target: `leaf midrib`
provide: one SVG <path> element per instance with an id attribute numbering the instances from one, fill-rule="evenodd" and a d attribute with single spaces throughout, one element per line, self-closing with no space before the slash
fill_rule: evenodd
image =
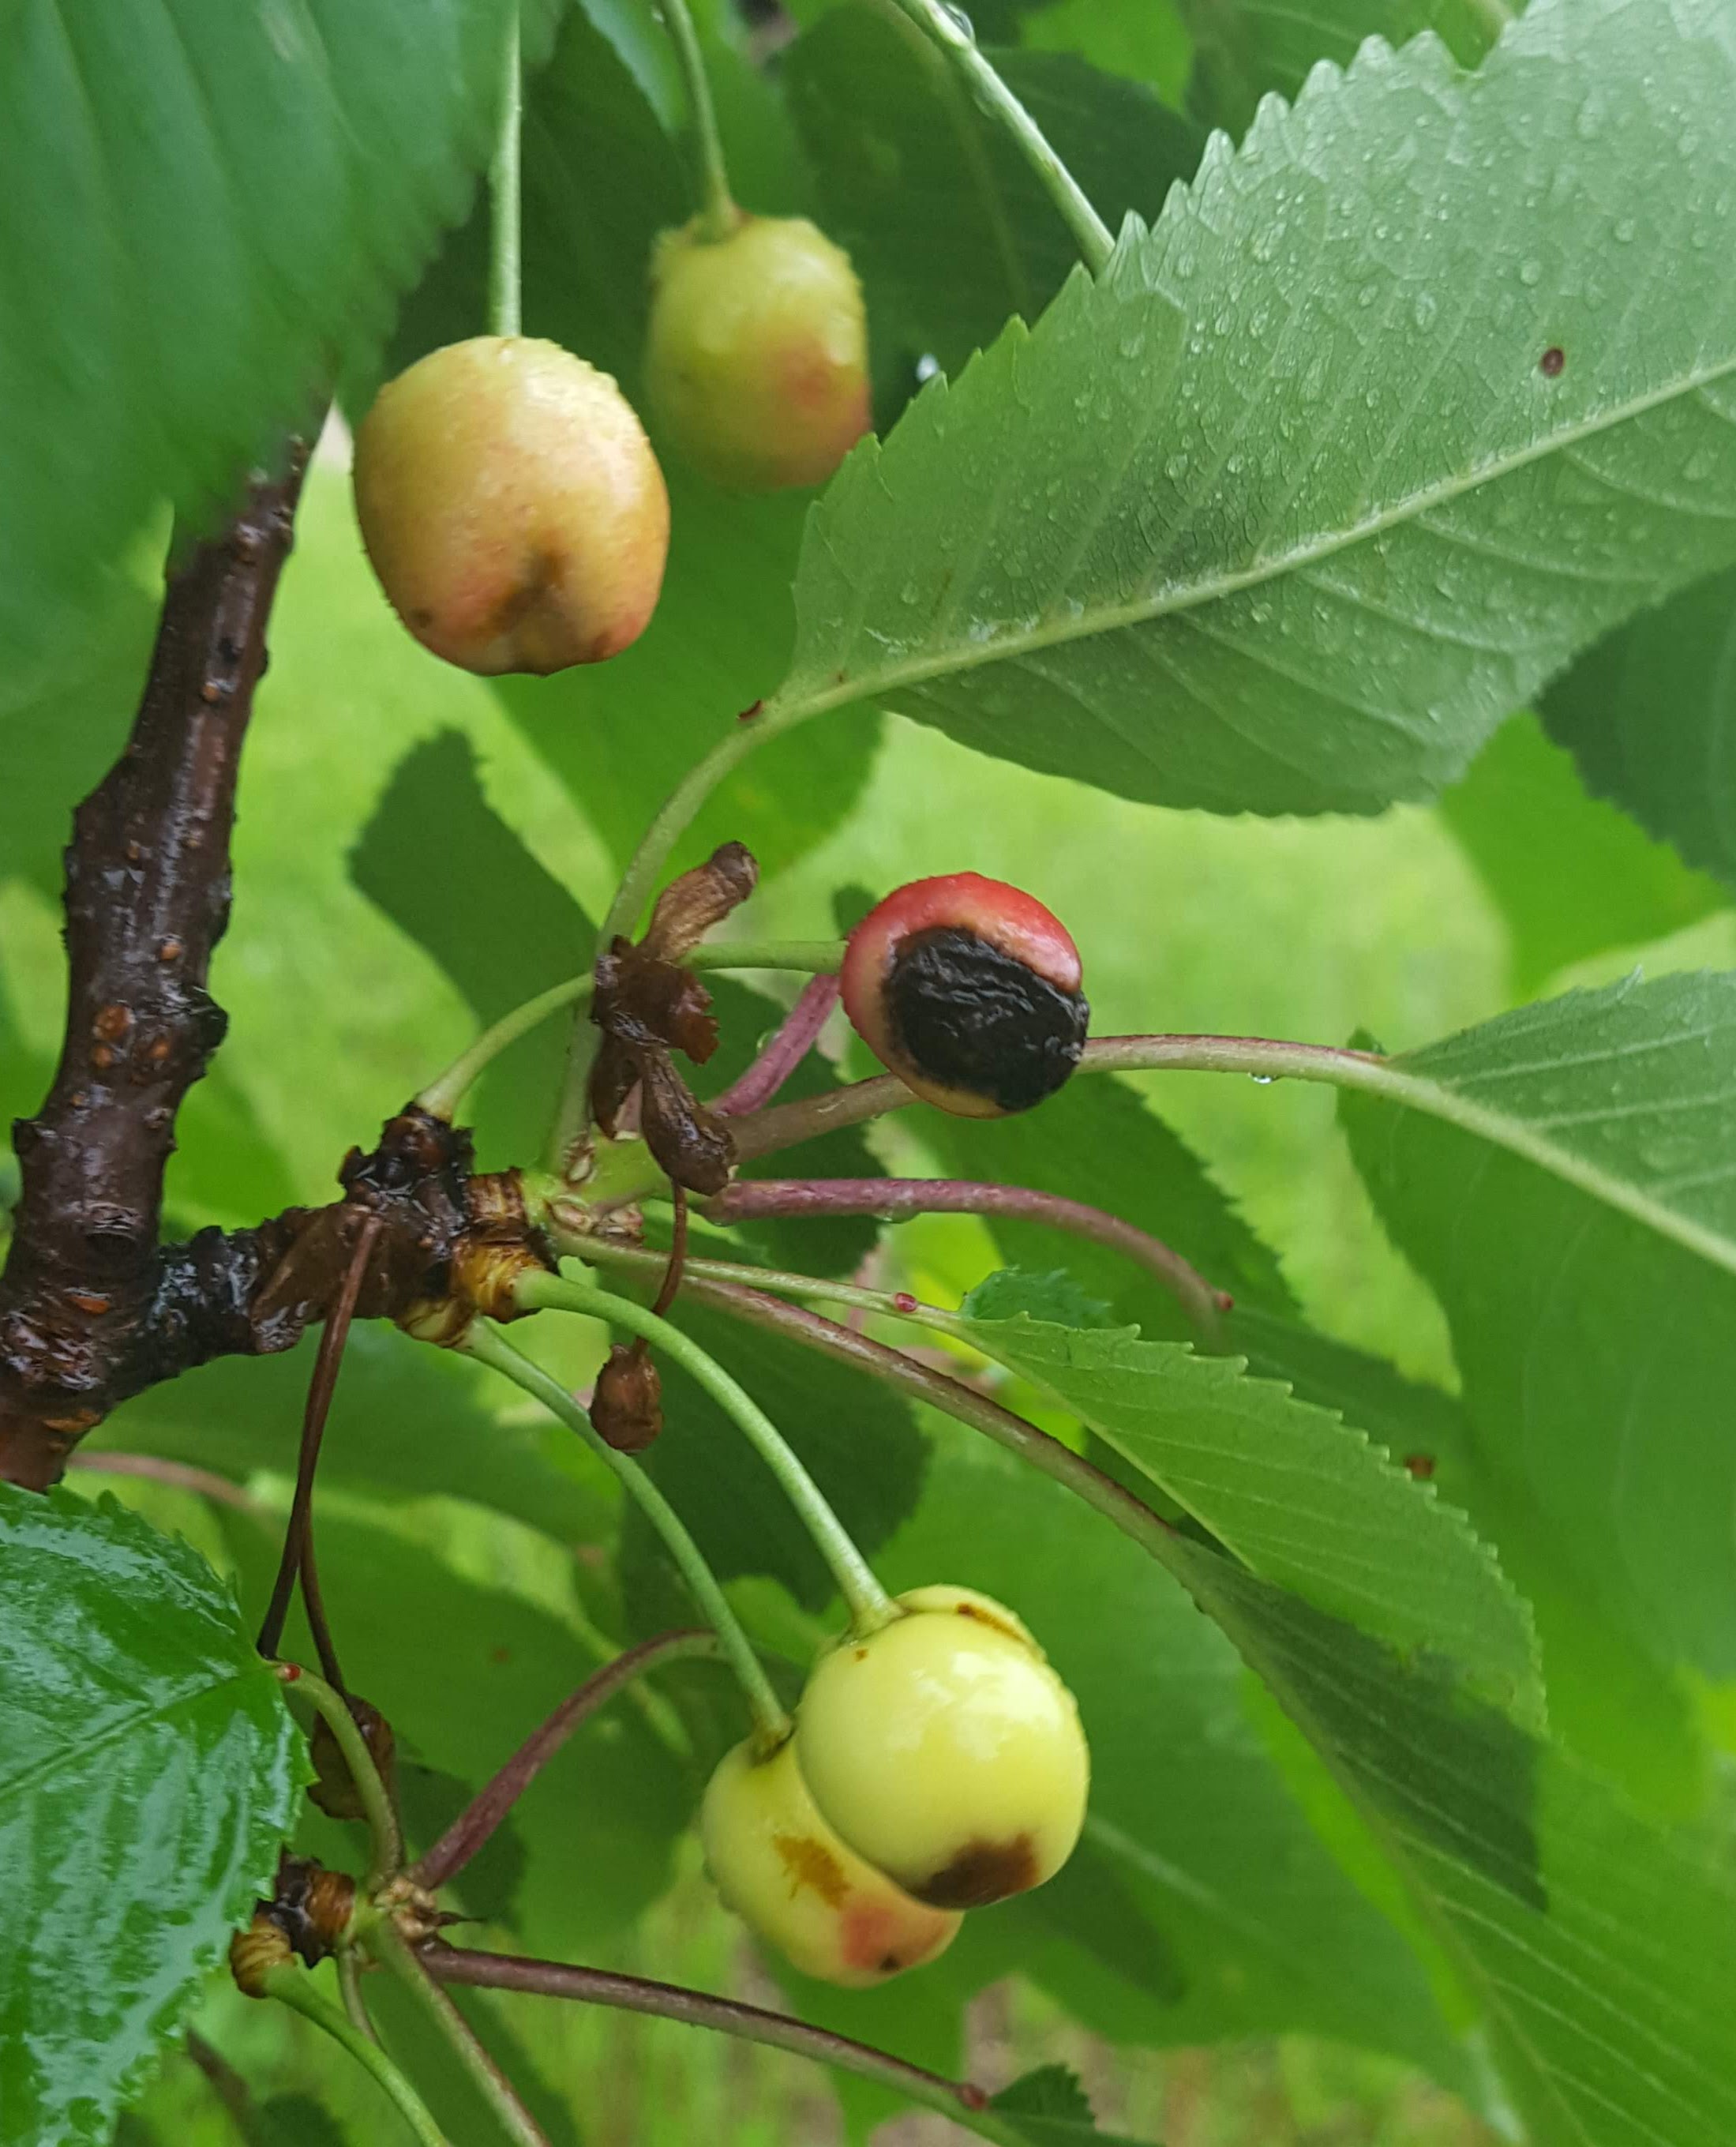
<path id="1" fill-rule="evenodd" d="M 1138 599 L 1041 622 L 1033 627 L 901 661 L 805 694 L 790 693 L 788 681 L 768 703 L 757 728 L 760 738 L 824 712 L 933 679 L 1174 616 L 1282 578 L 1443 507 L 1468 493 L 1703 389 L 1736 373 L 1736 355 L 1713 367 L 1693 372 L 1462 474 L 1417 489 L 1363 521 L 1329 532 L 1247 567 L 1189 585 L 1173 585 Z"/>
<path id="2" fill-rule="evenodd" d="M 1535 1130 L 1528 1121 L 1500 1112 L 1446 1084 L 1377 1062 L 1350 1085 L 1421 1111 L 1501 1147 L 1729 1273 L 1736 1274 L 1736 1240 L 1668 1206 L 1632 1182 L 1621 1178 Z"/>

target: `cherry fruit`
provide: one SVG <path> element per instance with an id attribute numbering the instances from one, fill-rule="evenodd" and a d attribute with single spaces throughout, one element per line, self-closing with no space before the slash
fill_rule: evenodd
<path id="1" fill-rule="evenodd" d="M 745 217 L 722 239 L 705 236 L 698 220 L 660 235 L 652 263 L 653 297 L 646 357 L 648 394 L 658 421 L 689 463 L 718 484 L 745 491 L 817 484 L 828 478 L 870 423 L 865 313 L 861 289 L 848 256 L 806 219 Z"/>
<path id="2" fill-rule="evenodd" d="M 787 1741 L 768 1759 L 756 1756 L 749 1740 L 737 1746 L 720 1762 L 706 1791 L 698 1822 L 708 1866 L 725 1904 L 806 1974 L 847 1987 L 866 1988 L 938 1957 L 951 1942 L 963 1919 L 913 1899 L 844 1844 L 817 1812 L 798 1768 L 793 1743 Z"/>
<path id="3" fill-rule="evenodd" d="M 638 419 L 613 379 L 551 342 L 486 336 L 435 350 L 383 388 L 356 435 L 353 480 L 358 516 L 368 553 L 388 597 L 415 638 L 445 660 L 478 673 L 548 673 L 608 658 L 632 643 L 649 622 L 659 593 L 668 543 L 668 502 L 661 470 Z"/>
<path id="4" fill-rule="evenodd" d="M 1088 1021 L 1078 948 L 1060 921 L 1034 898 L 1006 883 L 966 872 L 909 883 L 887 896 L 851 933 L 840 977 L 843 1005 L 853 1027 L 883 1063 L 927 1100 L 956 1115 L 990 1118 L 1028 1109 L 1060 1089 L 1080 1060 Z"/>
<path id="5" fill-rule="evenodd" d="M 901 1616 L 864 1637 L 847 1634 L 818 1663 L 800 1704 L 794 1746 L 803 1776 L 819 1813 L 853 1850 L 919 1901 L 955 1911 L 983 1905 L 1043 1883 L 1067 1860 L 1083 1826 L 1090 1761 L 1075 1702 L 1026 1628 L 1006 1607 L 968 1589 L 922 1588 L 898 1598 Z"/>

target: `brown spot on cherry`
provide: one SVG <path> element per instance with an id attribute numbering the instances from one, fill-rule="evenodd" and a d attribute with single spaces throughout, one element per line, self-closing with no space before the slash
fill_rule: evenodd
<path id="1" fill-rule="evenodd" d="M 959 1910 L 984 1906 L 1031 1888 L 1043 1875 L 1030 1835 L 1021 1834 L 1005 1843 L 971 1842 L 943 1869 L 912 1890 L 916 1898 L 935 1908 Z"/>
<path id="2" fill-rule="evenodd" d="M 834 1908 L 842 1903 L 850 1888 L 839 1860 L 821 1840 L 811 1835 L 779 1834 L 773 1835 L 773 1847 L 794 1887 L 808 1887 Z"/>
<path id="3" fill-rule="evenodd" d="M 1566 361 L 1564 351 L 1559 346 L 1551 346 L 1542 354 L 1538 368 L 1545 377 L 1552 378 L 1558 377 L 1563 370 Z"/>

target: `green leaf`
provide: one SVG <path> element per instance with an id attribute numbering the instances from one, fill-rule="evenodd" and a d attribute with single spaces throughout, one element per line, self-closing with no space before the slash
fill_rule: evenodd
<path id="1" fill-rule="evenodd" d="M 297 1189 L 279 1149 L 263 1128 L 252 1099 L 228 1066 L 219 1057 L 188 1094 L 178 1116 L 175 1147 L 166 1175 L 163 1199 L 167 1231 L 182 1234 L 212 1224 L 229 1228 L 251 1225 L 295 1204 Z"/>
<path id="2" fill-rule="evenodd" d="M 1277 1264 L 1196 1157 L 1130 1084 L 1113 1077 L 1072 1081 L 1035 1113 L 976 1121 L 923 1107 L 903 1117 L 946 1169 L 963 1176 L 1014 1183 L 1097 1206 L 1162 1239 L 1241 1304 L 1285 1310 L 1292 1302 Z M 995 1242 L 1010 1262 L 1039 1271 L 1061 1258 L 1072 1278 L 1088 1295 L 1108 1301 L 1124 1323 L 1136 1323 L 1147 1333 L 1183 1337 L 1193 1331 L 1171 1293 L 1127 1255 L 1038 1223 L 997 1216 L 986 1219 Z"/>
<path id="3" fill-rule="evenodd" d="M 1058 2121 L 1090 2128 L 1094 2122 L 1089 2101 L 1077 2074 L 1068 2066 L 1053 2063 L 1025 2074 L 993 2098 L 992 2106 L 1000 2112 L 1017 2117 Z"/>
<path id="4" fill-rule="evenodd" d="M 152 648 L 158 607 L 137 583 L 116 573 L 93 595 L 80 634 L 50 675 L 38 680 L 24 697 L 0 703 L 0 879 L 17 874 L 58 901 L 62 886 L 61 853 L 70 834 L 73 807 L 98 783 L 123 743 L 136 708 Z"/>
<path id="5" fill-rule="evenodd" d="M 1523 1009 L 1392 1063 L 1431 1118 L 1360 1095 L 1343 1103 L 1354 1154 L 1387 1227 L 1445 1305 L 1475 1429 L 1475 1464 L 1533 1502 L 1563 1554 L 1608 1613 L 1654 1650 L 1693 1663 L 1714 1677 L 1736 1673 L 1736 1584 L 1727 1518 L 1736 1495 L 1736 1452 L 1723 1432 L 1736 1358 L 1736 976 L 1688 973 L 1573 994 Z"/>
<path id="6" fill-rule="evenodd" d="M 1443 1454 L 1457 1458 L 1470 1439 L 1469 1424 L 1458 1399 L 1433 1385 L 1405 1378 L 1389 1363 L 1319 1333 L 1299 1320 L 1239 1304 L 1225 1322 L 1228 1343 L 1257 1378 L 1285 1383 L 1300 1400 L 1336 1413 L 1360 1430 L 1426 1478 Z"/>
<path id="7" fill-rule="evenodd" d="M 1462 1694 L 1438 1663 L 1413 1662 L 1193 1544 L 1178 1544 L 1172 1559 L 1204 1609 L 1218 1621 L 1323 1754 L 1381 1834 L 1486 2004 L 1490 2035 L 1536 2147 L 1717 2147 L 1736 2125 L 1729 2024 L 1736 1993 L 1736 1897 L 1724 1842 L 1690 1829 L 1668 1830 L 1638 1817 L 1596 1776 Z"/>
<path id="8" fill-rule="evenodd" d="M 1323 59 L 1348 68 L 1364 39 L 1378 35 L 1396 48 L 1426 30 L 1433 30 L 1463 65 L 1473 66 L 1485 55 L 1508 11 L 1503 0 L 1178 0 L 1181 13 L 1195 41 L 1195 69 L 1188 86 L 1188 104 L 1208 123 L 1239 136 L 1252 121 L 1261 97 L 1272 92 L 1293 101 L 1312 68 Z"/>
<path id="9" fill-rule="evenodd" d="M 1099 68 L 1149 84 L 1168 106 L 1179 107 L 1184 98 L 1194 47 L 1173 0 L 1150 0 L 1133 9 L 1119 0 L 1053 0 L 1025 15 L 1021 26 L 1022 43 L 1031 50 L 1074 53 Z"/>
<path id="10" fill-rule="evenodd" d="M 273 2095 L 258 2105 L 259 2147 L 348 2147 L 344 2134 L 331 2114 L 308 2094 L 293 2093 Z"/>
<path id="11" fill-rule="evenodd" d="M 0 363 L 7 388 L 0 438 L 0 492 L 10 503 L 0 550 L 0 647 L 14 678 L 51 649 L 95 592 L 97 575 L 162 494 L 197 517 L 228 493 L 250 463 L 315 413 L 328 367 L 382 334 L 394 294 L 414 281 L 441 225 L 463 212 L 470 173 L 487 153 L 508 0 L 431 0 L 411 18 L 388 0 L 303 0 L 269 9 L 160 0 L 119 13 L 23 0 L 8 10 L 8 61 L 0 88 L 0 251 L 8 293 Z M 533 0 L 524 18 L 533 53 L 553 16 L 550 0 Z"/>
<path id="12" fill-rule="evenodd" d="M 760 1404 L 808 1469 L 863 1551 L 872 1554 L 913 1511 L 919 1494 L 927 1449 L 900 1397 L 775 1337 L 691 1305 L 680 1305 L 678 1324 L 726 1366 Z M 674 1363 L 662 1364 L 665 1428 L 642 1459 L 648 1472 L 678 1509 L 720 1578 L 763 1574 L 780 1580 L 808 1609 L 828 1604 L 834 1588 L 823 1563 L 774 1477 L 732 1420 Z M 671 1622 L 670 1604 L 684 1601 L 653 1578 L 666 1572 L 662 1556 L 633 1509 L 625 1520 L 627 1588 L 643 1616 L 655 1600 L 650 1626 Z"/>
<path id="13" fill-rule="evenodd" d="M 794 667 L 766 716 L 788 723 L 858 700 L 886 703 L 982 750 L 1138 798 L 1228 811 L 1376 810 L 1451 780 L 1497 721 L 1597 635 L 1736 553 L 1736 524 L 1723 511 L 1736 478 L 1736 288 L 1669 265 L 1722 254 L 1736 181 L 1736 140 L 1723 121 L 1736 87 L 1736 31 L 1719 0 L 1543 0 L 1469 78 L 1428 38 L 1395 56 L 1371 43 L 1347 76 L 1318 71 L 1293 111 L 1268 103 L 1238 153 L 1215 137 L 1194 187 L 1174 192 L 1152 233 L 1131 223 L 1101 281 L 1076 276 L 1033 331 L 1014 325 L 953 385 L 931 382 L 883 444 L 857 449 L 818 507 L 803 549 Z"/>
<path id="14" fill-rule="evenodd" d="M 1551 743 L 1532 717 L 1523 714 L 1501 727 L 1475 760 L 1463 781 L 1444 792 L 1438 808 L 1503 913 L 1510 934 L 1515 995 L 1528 995 L 1557 969 L 1605 948 L 1662 938 L 1721 906 L 1727 898 L 1713 882 L 1688 869 L 1661 843 L 1650 841 L 1625 813 L 1586 795 L 1568 753 Z M 1659 707 L 1691 723 L 1692 693 L 1652 687 L 1655 668 L 1648 673 L 1646 748 L 1648 762 L 1658 755 Z M 1569 673 L 1599 709 L 1608 706 L 1608 655 L 1596 651 Z M 1669 617 L 1681 611 L 1688 599 L 1679 599 L 1615 637 L 1623 642 L 1643 630 L 1651 616 Z M 1558 708 L 1563 688 L 1558 683 L 1544 699 L 1545 708 Z M 1701 799 L 1704 795 L 1703 756 L 1696 766 Z"/>
<path id="15" fill-rule="evenodd" d="M 1011 2120 L 1018 2133 L 1035 2147 L 1076 2147 L 1076 2144 L 1094 2139 L 1106 2143 L 1106 2147 L 1136 2147 L 1121 2136 L 1098 2132 L 1090 2104 L 1077 2074 L 1064 2064 L 1048 2064 L 1023 2075 L 993 2099 L 989 2107 L 998 2114 Z"/>
<path id="16" fill-rule="evenodd" d="M 588 968 L 594 952 L 594 932 L 581 908 L 492 809 L 483 792 L 473 743 L 451 730 L 414 748 L 403 760 L 351 858 L 350 872 L 357 885 L 437 960 L 469 1003 L 480 1028 L 550 987 Z M 479 1158 L 486 1168 L 525 1164 L 538 1155 L 553 1119 L 572 1020 L 557 1015 L 508 1049 L 489 1068 L 463 1114 L 478 1127 Z M 439 859 L 462 861 L 462 870 L 434 868 Z"/>
<path id="17" fill-rule="evenodd" d="M 1050 1393 L 1183 1506 L 1258 1574 L 1298 1590 L 1313 1605 L 1353 1620 L 1413 1655 L 1452 1657 L 1486 1697 L 1534 1723 L 1543 1716 L 1529 1613 L 1464 1519 L 1338 1417 L 1293 1399 L 1285 1388 L 1244 1376 L 1233 1361 L 1198 1358 L 1178 1344 L 1140 1341 L 1134 1334 L 1082 1333 L 1023 1320 L 966 1324 L 965 1339 Z"/>
<path id="18" fill-rule="evenodd" d="M 1736 715 L 1736 573 L 1710 577 L 1608 637 L 1549 688 L 1541 705 L 1544 723 L 1556 743 L 1570 749 L 1588 787 L 1598 796 L 1622 807 L 1653 834 L 1671 843 L 1688 863 L 1736 887 L 1736 747 L 1732 744 L 1733 715 Z"/>
<path id="19" fill-rule="evenodd" d="M 790 103 L 819 183 L 829 230 L 849 251 L 866 290 L 882 403 L 893 413 L 913 384 L 916 362 L 926 357 L 950 373 L 997 335 L 1010 314 L 1033 320 L 1058 292 L 1078 256 L 1072 235 L 1017 148 L 975 106 L 947 56 L 907 18 L 857 1 L 829 13 L 793 46 L 784 64 Z M 996 51 L 988 56 L 1112 226 L 1130 209 L 1154 217 L 1172 182 L 1193 175 L 1204 137 L 1140 84 L 1100 73 L 1073 55 Z"/>
<path id="20" fill-rule="evenodd" d="M 1261 1377 L 1288 1382 L 1299 1398 L 1337 1412 L 1435 1485 L 1443 1499 L 1465 1510 L 1478 1534 L 1498 1549 L 1503 1569 L 1528 1604 L 1536 1621 L 1552 1734 L 1564 1747 L 1603 1773 L 1645 1809 L 1668 1819 L 1685 1817 L 1706 1808 L 1708 1754 L 1687 1691 L 1668 1667 L 1613 1621 L 1563 1559 L 1555 1533 L 1507 1482 L 1496 1480 L 1477 1461 L 1475 1424 L 1463 1402 L 1438 1389 L 1405 1379 L 1388 1364 L 1325 1337 L 1295 1321 L 1239 1309 L 1227 1323 L 1228 1340 Z"/>
<path id="21" fill-rule="evenodd" d="M 625 860 L 669 789 L 748 707 L 772 692 L 788 663 L 793 625 L 788 596 L 808 496 L 727 494 L 664 455 L 672 499 L 672 545 L 662 596 L 650 628 L 618 658 L 548 678 L 498 681 L 500 698 L 618 858 Z M 636 397 L 648 302 L 647 277 L 654 238 L 696 208 L 683 178 L 683 155 L 615 49 L 576 7 L 566 11 L 554 58 L 530 87 L 525 120 L 523 308 L 526 333 L 551 338 L 617 375 Z M 729 838 L 744 840 L 769 873 L 811 847 L 841 820 L 861 788 L 875 747 L 874 726 L 863 724 L 767 749 L 719 790 L 676 855 L 678 868 Z M 394 370 L 438 344 L 474 332 L 483 316 L 487 227 L 481 211 L 453 242 L 407 309 L 393 352 Z M 747 206 L 774 213 L 793 204 L 756 195 Z"/>
<path id="22" fill-rule="evenodd" d="M 40 1495 L 0 1486 L 0 2139 L 10 2143 L 106 2141 L 118 2105 L 136 2092 L 271 1877 L 306 1770 L 302 1745 L 274 1676 L 255 1653 L 232 1598 L 198 1553 L 108 1499 L 94 1507 L 64 1491 Z"/>
<path id="23" fill-rule="evenodd" d="M 1022 1316 L 1073 1328 L 1102 1328 L 1114 1324 L 1113 1311 L 1106 1303 L 1087 1296 L 1066 1269 L 1056 1269 L 1043 1274 L 1017 1269 L 998 1270 L 971 1289 L 959 1308 L 965 1317 L 977 1320 L 1007 1320 Z"/>

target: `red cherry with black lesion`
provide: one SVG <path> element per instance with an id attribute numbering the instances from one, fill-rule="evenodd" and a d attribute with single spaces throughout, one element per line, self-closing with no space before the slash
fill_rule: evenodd
<path id="1" fill-rule="evenodd" d="M 1023 890 L 971 872 L 910 882 L 885 898 L 850 934 L 840 978 L 843 1005 L 853 1027 L 883 1063 L 925 1099 L 954 1114 L 989 1118 L 1028 1109 L 1059 1089 L 1080 1061 L 1089 1021 L 1078 950 L 1067 929 L 1046 907 Z"/>

